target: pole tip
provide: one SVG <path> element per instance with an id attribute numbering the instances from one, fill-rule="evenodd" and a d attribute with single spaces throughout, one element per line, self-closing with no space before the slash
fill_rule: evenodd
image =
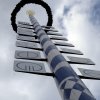
<path id="1" fill-rule="evenodd" d="M 33 10 L 28 10 L 26 13 L 29 15 L 33 16 L 34 14 L 35 16 L 35 12 L 31 11 Z"/>

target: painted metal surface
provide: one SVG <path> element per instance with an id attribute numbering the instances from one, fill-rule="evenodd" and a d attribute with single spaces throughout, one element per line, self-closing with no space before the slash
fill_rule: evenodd
<path id="1" fill-rule="evenodd" d="M 61 37 L 57 36 L 50 36 L 50 39 L 59 40 L 68 41 L 68 39 L 60 36 Z"/>
<path id="2" fill-rule="evenodd" d="M 27 41 L 32 42 L 38 42 L 39 44 L 39 40 L 38 39 L 34 39 L 36 38 L 34 37 L 27 36 L 19 35 L 17 36 L 17 40 Z"/>
<path id="3" fill-rule="evenodd" d="M 24 35 L 31 36 L 35 36 L 37 34 L 33 33 L 34 32 L 30 29 L 22 28 L 18 27 L 17 29 L 17 33 L 20 35 Z"/>
<path id="4" fill-rule="evenodd" d="M 58 32 L 57 30 L 53 29 L 43 28 L 43 30 L 49 31 Z"/>
<path id="5" fill-rule="evenodd" d="M 50 31 L 46 33 L 49 35 L 53 35 L 62 36 L 62 34 L 57 32 L 50 32 Z"/>
<path id="6" fill-rule="evenodd" d="M 29 15 L 30 20 L 33 26 L 37 36 L 38 36 L 39 39 L 42 46 L 47 57 L 48 61 L 51 66 L 51 69 L 52 71 L 55 75 L 55 79 L 57 83 L 59 89 L 61 93 L 63 100 L 95 100 L 95 99 L 91 93 L 81 80 L 71 67 L 64 57 L 61 54 L 57 48 L 50 39 L 41 27 L 37 21 L 33 16 Z"/>
<path id="7" fill-rule="evenodd" d="M 42 25 L 41 27 L 43 28 L 54 29 L 56 29 L 54 27 L 50 26 L 46 26 Z"/>
<path id="8" fill-rule="evenodd" d="M 32 29 L 33 29 L 32 26 L 22 25 L 17 25 L 17 27 L 21 28 Z"/>
<path id="9" fill-rule="evenodd" d="M 100 79 L 100 71 L 87 69 L 79 68 L 78 68 L 82 75 L 82 76 L 87 77 Z"/>
<path id="10" fill-rule="evenodd" d="M 63 50 L 60 52 L 64 53 L 75 54 L 79 55 L 83 55 L 83 53 L 81 51 L 72 49 L 64 48 L 60 48 Z"/>
<path id="11" fill-rule="evenodd" d="M 44 57 L 42 56 L 41 55 L 40 51 L 21 51 L 17 50 L 16 52 L 15 50 L 15 58 L 17 59 L 21 59 L 34 60 L 47 61 L 45 57 L 44 55 Z"/>
<path id="12" fill-rule="evenodd" d="M 30 24 L 30 23 L 25 22 L 21 22 L 19 21 L 17 25 L 17 27 L 21 27 L 28 28 L 33 28 Z"/>
<path id="13" fill-rule="evenodd" d="M 70 43 L 61 42 L 57 42 L 57 41 L 53 44 L 57 45 L 62 46 L 74 47 L 74 45 Z M 64 50 L 63 47 L 62 49 Z"/>
<path id="14" fill-rule="evenodd" d="M 26 72 L 30 73 L 35 72 L 42 73 L 46 73 L 45 67 L 43 63 L 41 63 L 37 62 L 39 63 L 33 62 L 17 61 L 17 60 L 15 61 L 14 62 L 14 70 L 20 72 Z"/>
<path id="15" fill-rule="evenodd" d="M 68 62 L 71 64 L 82 64 L 91 65 L 95 65 L 95 63 L 91 60 L 87 58 L 78 57 L 66 56 L 68 57 L 70 61 Z"/>
<path id="16" fill-rule="evenodd" d="M 16 46 L 19 47 L 31 49 L 39 50 L 43 50 L 40 44 L 38 43 L 31 42 L 23 41 L 16 41 Z"/>
<path id="17" fill-rule="evenodd" d="M 23 25 L 31 26 L 30 25 L 30 24 L 31 23 L 27 22 L 18 21 L 18 24 Z"/>

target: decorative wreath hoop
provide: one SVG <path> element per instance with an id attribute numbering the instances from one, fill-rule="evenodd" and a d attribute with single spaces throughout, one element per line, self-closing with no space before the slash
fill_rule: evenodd
<path id="1" fill-rule="evenodd" d="M 41 0 L 21 0 L 16 6 L 12 13 L 11 14 L 11 24 L 13 29 L 17 34 L 17 30 L 16 19 L 17 14 L 21 9 L 24 5 L 29 4 L 31 3 L 41 5 L 44 9 L 45 7 L 46 13 L 47 11 L 48 19 L 47 26 L 52 26 L 53 20 L 51 9 L 48 4 Z"/>

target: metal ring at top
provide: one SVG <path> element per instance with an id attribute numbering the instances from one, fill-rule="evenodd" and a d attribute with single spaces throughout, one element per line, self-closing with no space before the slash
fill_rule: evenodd
<path id="1" fill-rule="evenodd" d="M 40 5 L 44 8 L 45 8 L 46 12 L 47 12 L 48 18 L 47 26 L 52 26 L 53 22 L 53 19 L 51 9 L 48 4 L 41 0 L 21 0 L 16 6 L 12 13 L 11 14 L 11 24 L 13 29 L 17 34 L 17 29 L 16 20 L 16 16 L 17 14 L 24 5 L 32 3 Z"/>

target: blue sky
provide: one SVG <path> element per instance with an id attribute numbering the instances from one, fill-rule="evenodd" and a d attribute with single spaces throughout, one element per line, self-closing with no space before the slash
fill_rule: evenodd
<path id="1" fill-rule="evenodd" d="M 1 0 L 0 3 L 0 16 L 1 14 L 0 23 L 0 54 L 1 52 L 0 61 L 0 88 L 1 92 L 0 93 L 0 100 L 61 100 L 61 98 L 57 89 L 55 82 L 53 78 L 47 77 L 43 77 L 30 74 L 17 73 L 13 71 L 14 53 L 17 48 L 15 46 L 16 39 L 16 35 L 12 28 L 10 24 L 10 15 L 13 9 L 20 0 L 14 0 L 9 2 L 9 0 Z M 79 73 L 79 72 L 76 67 L 81 68 L 88 68 L 93 69 L 100 70 L 99 65 L 100 67 L 100 60 L 99 62 L 100 56 L 100 44 L 99 46 L 100 40 L 100 0 L 53 0 L 55 1 L 49 0 L 45 0 L 51 7 L 54 17 L 54 21 L 53 26 L 54 26 L 68 38 L 70 42 L 74 44 L 76 49 L 80 50 L 84 53 L 84 57 L 87 57 L 92 59 L 96 64 L 96 66 L 88 66 L 76 65 L 72 65 L 75 70 Z M 26 14 L 26 10 L 31 9 L 33 9 L 36 13 L 36 17 L 40 24 L 46 24 L 47 18 L 46 14 L 43 8 L 37 5 L 29 4 L 31 5 L 27 5 L 23 8 L 21 10 L 18 14 L 17 19 L 17 21 L 25 21 L 29 22 L 28 16 Z M 100 81 L 88 80 L 89 81 L 86 80 L 84 81 L 86 85 L 91 91 L 96 98 L 98 100 L 99 100 L 100 94 Z"/>

